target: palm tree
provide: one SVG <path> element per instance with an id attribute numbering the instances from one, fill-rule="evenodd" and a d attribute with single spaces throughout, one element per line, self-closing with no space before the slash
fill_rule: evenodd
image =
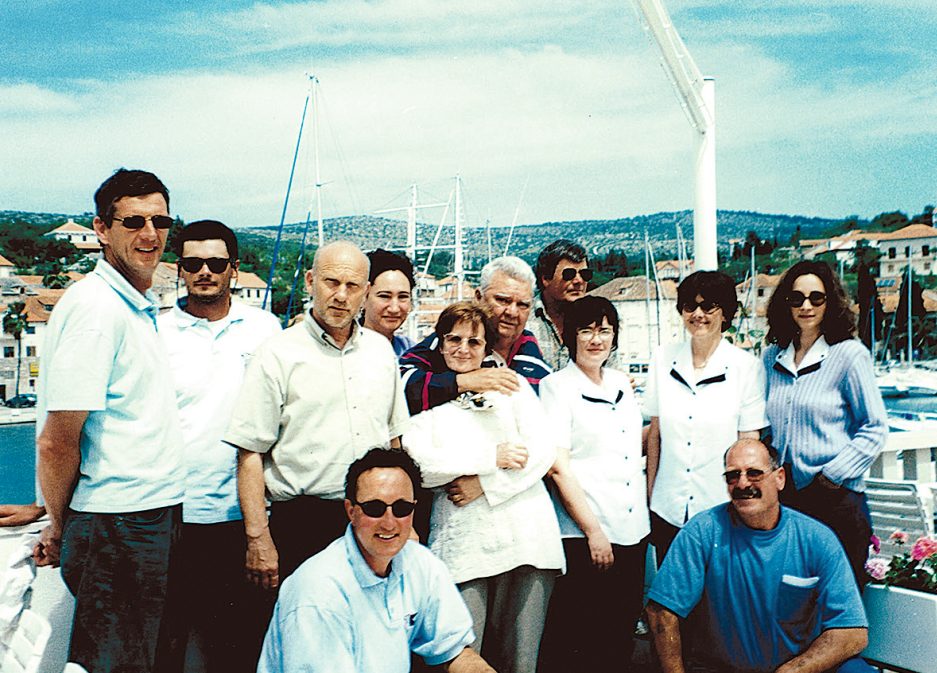
<path id="1" fill-rule="evenodd" d="M 17 357 L 15 394 L 19 396 L 20 386 L 21 362 L 21 339 L 23 331 L 26 329 L 27 325 L 24 302 L 13 302 L 8 305 L 2 321 L 3 332 L 12 335 L 17 344 Z"/>

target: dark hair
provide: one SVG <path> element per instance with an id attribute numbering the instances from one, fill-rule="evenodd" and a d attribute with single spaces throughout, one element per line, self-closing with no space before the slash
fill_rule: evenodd
<path id="1" fill-rule="evenodd" d="M 365 455 L 351 463 L 346 474 L 345 485 L 345 498 L 353 502 L 357 501 L 358 480 L 363 473 L 369 470 L 377 468 L 400 468 L 407 474 L 413 487 L 413 491 L 415 496 L 422 483 L 422 476 L 420 468 L 410 455 L 404 449 L 376 447 L 369 450 Z"/>
<path id="2" fill-rule="evenodd" d="M 564 313 L 564 322 L 562 339 L 569 352 L 570 359 L 575 362 L 577 354 L 577 330 L 592 325 L 601 325 L 605 317 L 614 331 L 612 346 L 613 351 L 618 348 L 619 326 L 619 320 L 617 312 L 611 301 L 603 297 L 587 295 L 576 300 L 567 306 Z"/>
<path id="3" fill-rule="evenodd" d="M 447 334 L 459 323 L 465 321 L 477 326 L 482 325 L 486 342 L 485 349 L 486 354 L 491 353 L 498 336 L 497 328 L 490 308 L 484 304 L 468 301 L 461 301 L 450 305 L 442 311 L 436 323 L 434 330 L 441 348 L 443 337 Z"/>
<path id="4" fill-rule="evenodd" d="M 767 343 L 776 343 L 782 348 L 787 348 L 792 342 L 799 346 L 799 331 L 787 301 L 796 279 L 807 274 L 819 277 L 825 289 L 826 301 L 824 316 L 820 326 L 821 332 L 828 344 L 832 345 L 852 338 L 856 330 L 855 318 L 850 309 L 850 304 L 838 276 L 826 262 L 815 260 L 804 260 L 795 264 L 783 274 L 768 304 L 767 315 L 769 329 L 766 338 Z"/>
<path id="5" fill-rule="evenodd" d="M 404 274 L 409 282 L 411 290 L 415 284 L 413 266 L 412 262 L 405 256 L 379 248 L 368 253 L 367 256 L 370 262 L 369 281 L 372 285 L 377 278 L 383 273 L 389 271 L 399 271 Z"/>
<path id="6" fill-rule="evenodd" d="M 725 332 L 731 324 L 737 311 L 738 303 L 735 284 L 732 278 L 724 273 L 715 271 L 697 271 L 684 278 L 677 288 L 677 299 L 676 310 L 682 314 L 683 307 L 690 303 L 694 303 L 697 295 L 718 305 L 722 310 L 724 319 L 720 331 Z"/>
<path id="7" fill-rule="evenodd" d="M 170 200 L 168 190 L 158 177 L 150 172 L 120 168 L 111 176 L 100 185 L 94 196 L 97 216 L 104 221 L 107 226 L 111 226 L 115 202 L 126 196 L 144 196 L 149 194 L 158 193 L 164 197 L 168 209 Z"/>
<path id="8" fill-rule="evenodd" d="M 724 452 L 723 461 L 723 465 L 725 466 L 728 454 L 738 443 L 757 443 L 765 448 L 769 456 L 769 461 L 770 467 L 775 469 L 781 466 L 779 459 L 779 453 L 770 441 L 764 441 L 752 438 L 738 439 L 730 445 L 728 449 Z"/>
<path id="9" fill-rule="evenodd" d="M 573 263 L 578 263 L 586 260 L 587 256 L 583 246 L 573 241 L 566 239 L 559 239 L 547 245 L 538 255 L 535 269 L 536 281 L 538 290 L 543 290 L 543 278 L 551 279 L 554 275 L 557 266 L 560 261 L 565 259 Z"/>
<path id="10" fill-rule="evenodd" d="M 233 261 L 238 260 L 238 243 L 235 233 L 227 226 L 219 221 L 211 220 L 200 220 L 185 226 L 174 239 L 174 251 L 180 259 L 183 255 L 184 244 L 188 241 L 199 241 L 220 239 L 225 243 L 229 259 Z"/>

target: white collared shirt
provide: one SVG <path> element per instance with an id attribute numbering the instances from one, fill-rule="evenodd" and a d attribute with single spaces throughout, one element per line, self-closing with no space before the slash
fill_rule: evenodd
<path id="1" fill-rule="evenodd" d="M 175 388 L 187 468 L 186 491 L 183 507 L 183 520 L 187 523 L 209 524 L 241 519 L 236 480 L 237 450 L 223 440 L 251 353 L 264 341 L 281 330 L 279 323 L 272 313 L 234 301 L 226 317 L 213 322 L 191 315 L 178 306 L 158 317 L 159 332 L 167 350 Z"/>
<path id="2" fill-rule="evenodd" d="M 661 441 L 659 464 L 651 500 L 651 510 L 678 528 L 697 513 L 727 500 L 728 496 L 722 474 L 724 452 L 737 440 L 739 432 L 759 430 L 768 425 L 765 413 L 765 370 L 760 360 L 722 339 L 703 370 L 697 373 L 693 366 L 690 341 L 659 348 L 651 365 L 644 399 L 645 413 L 651 417 L 659 417 Z"/>
<path id="3" fill-rule="evenodd" d="M 271 501 L 282 501 L 306 494 L 333 500 L 343 498 L 345 475 L 350 464 L 373 447 L 388 446 L 390 439 L 402 435 L 410 421 L 395 355 L 389 341 L 381 335 L 352 323 L 352 335 L 341 349 L 307 312 L 303 321 L 270 338 L 256 350 L 246 373 L 224 441 L 242 448 L 263 454 L 265 484 Z"/>

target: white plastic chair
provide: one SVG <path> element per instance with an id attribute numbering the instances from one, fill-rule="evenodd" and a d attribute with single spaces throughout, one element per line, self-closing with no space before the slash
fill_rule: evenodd
<path id="1" fill-rule="evenodd" d="M 65 666 L 63 673 L 88 673 L 84 667 L 77 663 L 72 662 L 68 662 Z"/>
<path id="2" fill-rule="evenodd" d="M 51 632 L 51 628 L 47 620 L 39 614 L 27 609 L 20 614 L 19 621 L 9 640 L 6 644 L 8 648 L 0 666 L 0 670 L 4 673 L 36 673 L 39 668 L 45 648 Z"/>

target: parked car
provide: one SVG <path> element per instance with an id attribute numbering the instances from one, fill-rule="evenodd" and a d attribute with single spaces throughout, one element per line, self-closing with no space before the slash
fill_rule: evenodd
<path id="1" fill-rule="evenodd" d="M 35 407 L 37 402 L 36 394 L 26 393 L 24 394 L 17 395 L 6 400 L 5 405 L 10 408 L 26 408 Z"/>

